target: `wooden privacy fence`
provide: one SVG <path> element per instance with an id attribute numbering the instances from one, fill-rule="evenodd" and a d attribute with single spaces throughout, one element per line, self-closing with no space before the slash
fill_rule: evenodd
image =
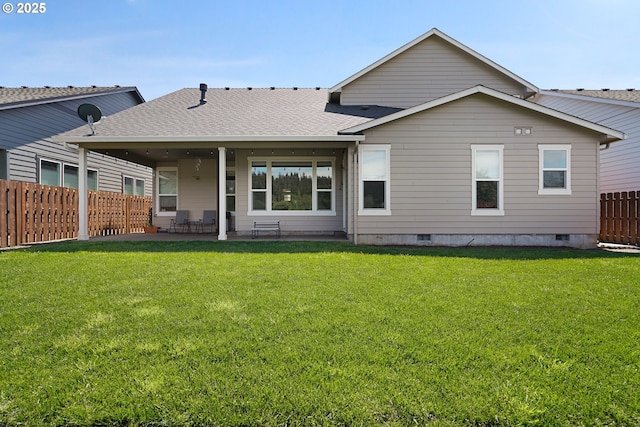
<path id="1" fill-rule="evenodd" d="M 26 244 L 73 238 L 77 238 L 79 226 L 79 201 L 77 189 L 49 186 L 31 183 L 0 180 L 0 248 L 12 247 Z M 120 234 L 143 231 L 143 227 L 148 220 L 151 207 L 151 198 L 96 191 L 88 191 L 88 228 L 89 236 Z"/>
<path id="2" fill-rule="evenodd" d="M 627 192 L 605 193 L 601 194 L 600 203 L 600 228 L 599 241 L 609 243 L 640 245 L 640 191 Z"/>

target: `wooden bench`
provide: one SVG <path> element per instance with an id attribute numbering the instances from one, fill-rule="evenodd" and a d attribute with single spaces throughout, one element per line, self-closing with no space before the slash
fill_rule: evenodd
<path id="1" fill-rule="evenodd" d="M 260 231 L 271 231 L 275 232 L 277 238 L 280 238 L 281 233 L 280 224 L 280 220 L 261 220 L 253 222 L 252 235 L 252 240 L 258 237 Z"/>

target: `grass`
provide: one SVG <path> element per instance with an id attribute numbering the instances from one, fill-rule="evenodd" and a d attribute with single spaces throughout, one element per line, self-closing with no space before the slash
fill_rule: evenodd
<path id="1" fill-rule="evenodd" d="M 640 424 L 640 257 L 596 251 L 532 249 L 425 249 L 356 247 L 346 243 L 258 242 L 208 242 L 124 243 L 68 242 L 0 253 L 0 426 L 107 425 L 316 426 L 355 425 L 512 426 L 620 426 Z"/>

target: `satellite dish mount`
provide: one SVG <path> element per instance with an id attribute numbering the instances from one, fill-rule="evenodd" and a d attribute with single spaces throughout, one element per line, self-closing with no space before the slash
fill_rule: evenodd
<path id="1" fill-rule="evenodd" d="M 77 112 L 79 117 L 86 122 L 87 122 L 92 132 L 91 135 L 95 135 L 95 124 L 100 121 L 102 117 L 102 113 L 100 109 L 96 106 L 92 104 L 83 104 L 78 107 Z"/>

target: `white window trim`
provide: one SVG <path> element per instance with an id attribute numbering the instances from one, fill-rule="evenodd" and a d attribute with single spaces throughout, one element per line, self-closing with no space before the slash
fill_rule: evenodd
<path id="1" fill-rule="evenodd" d="M 179 187 L 179 170 L 177 166 L 173 166 L 169 167 L 157 167 L 156 170 L 155 185 L 154 192 L 155 197 L 154 216 L 176 216 L 176 211 L 165 212 L 161 212 L 160 209 L 159 178 L 160 175 L 159 172 L 164 171 L 176 171 L 176 210 L 180 210 Z"/>
<path id="2" fill-rule="evenodd" d="M 472 205 L 471 216 L 505 216 L 504 205 L 504 157 L 503 153 L 504 149 L 504 145 L 471 145 L 472 155 L 471 177 L 472 197 Z M 500 169 L 499 174 L 498 207 L 497 209 L 477 208 L 476 161 L 476 151 L 490 151 L 498 151 L 499 155 L 499 161 Z"/>
<path id="3" fill-rule="evenodd" d="M 248 208 L 247 215 L 254 216 L 272 216 L 276 215 L 281 216 L 336 216 L 336 161 L 335 157 L 297 157 L 293 156 L 275 157 L 259 156 L 261 157 L 248 157 Z M 306 161 L 312 163 L 312 210 L 272 210 L 272 186 L 271 173 L 272 163 L 280 161 Z M 326 162 L 330 161 L 332 165 L 332 191 L 331 189 L 332 206 L 332 210 L 317 210 L 317 162 Z M 252 187 L 252 165 L 253 161 L 266 162 L 267 173 L 265 190 L 254 190 Z M 266 210 L 253 210 L 253 191 L 266 191 Z"/>
<path id="4" fill-rule="evenodd" d="M 391 215 L 391 169 L 390 165 L 391 161 L 390 154 L 391 146 L 390 144 L 380 145 L 368 145 L 360 144 L 358 147 L 358 202 L 358 216 L 387 216 Z M 385 151 L 386 160 L 385 203 L 385 208 L 364 208 L 364 181 L 362 175 L 363 171 L 362 164 L 362 153 L 366 151 L 381 151 L 381 150 Z"/>
<path id="5" fill-rule="evenodd" d="M 571 145 L 567 144 L 563 145 L 547 145 L 541 144 L 538 145 L 539 153 L 539 184 L 538 195 L 572 195 L 571 184 Z M 567 155 L 566 180 L 566 188 L 544 188 L 544 150 L 562 150 L 566 151 Z M 550 168 L 549 171 L 558 170 L 564 171 L 566 169 L 556 169 Z"/>

